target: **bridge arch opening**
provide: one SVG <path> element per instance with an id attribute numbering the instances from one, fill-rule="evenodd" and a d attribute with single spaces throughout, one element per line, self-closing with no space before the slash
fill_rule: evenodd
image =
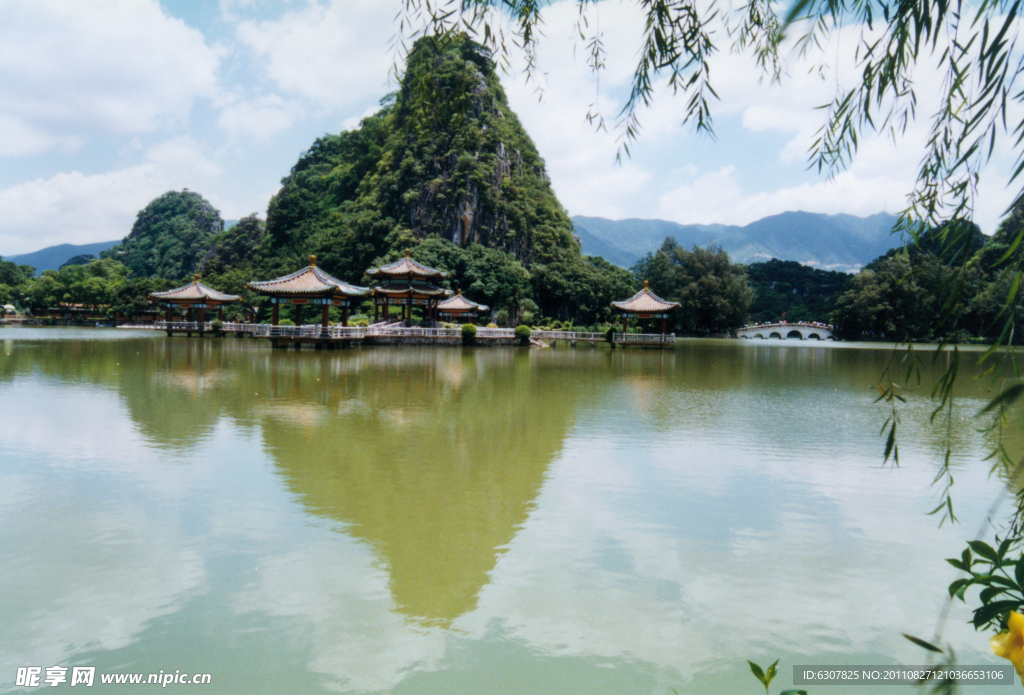
<path id="1" fill-rule="evenodd" d="M 787 339 L 794 338 L 799 340 L 803 340 L 804 338 L 803 334 L 797 330 L 792 330 L 787 333 L 786 337 Z"/>
<path id="2" fill-rule="evenodd" d="M 783 339 L 783 337 L 780 333 L 776 332 L 771 332 L 768 337 L 769 339 L 774 338 L 779 339 Z"/>
<path id="3" fill-rule="evenodd" d="M 812 339 L 812 338 L 820 341 L 823 338 L 817 333 L 812 333 L 807 336 L 807 339 Z"/>

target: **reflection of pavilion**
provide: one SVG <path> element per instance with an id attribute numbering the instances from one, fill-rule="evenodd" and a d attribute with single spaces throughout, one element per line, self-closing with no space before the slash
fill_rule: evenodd
<path id="1" fill-rule="evenodd" d="M 401 309 L 401 319 L 412 320 L 412 306 L 422 307 L 424 321 L 434 319 L 439 300 L 449 295 L 450 291 L 435 286 L 429 283 L 449 277 L 447 273 L 421 264 L 410 258 L 410 251 L 406 249 L 404 258 L 393 263 L 374 269 L 367 270 L 366 274 L 379 282 L 372 289 L 374 304 L 374 321 L 379 321 L 382 307 L 384 320 L 389 320 L 389 309 L 391 304 L 397 304 Z"/>
<path id="2" fill-rule="evenodd" d="M 171 335 L 173 331 L 198 331 L 201 336 L 205 329 L 206 309 L 217 309 L 219 320 L 223 321 L 223 304 L 240 301 L 240 296 L 226 294 L 213 289 L 200 282 L 198 273 L 192 283 L 168 291 L 151 293 L 150 298 L 165 303 L 166 309 L 167 334 Z M 174 308 L 185 309 L 185 325 L 175 327 L 173 323 Z"/>

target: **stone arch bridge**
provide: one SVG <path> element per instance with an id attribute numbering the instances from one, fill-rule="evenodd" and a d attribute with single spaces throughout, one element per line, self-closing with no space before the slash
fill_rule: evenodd
<path id="1" fill-rule="evenodd" d="M 782 340 L 791 339 L 806 340 L 810 339 L 825 340 L 834 340 L 833 329 L 832 325 L 817 323 L 778 323 L 747 326 L 736 330 L 736 334 L 738 338 L 752 339 L 756 338 L 765 339 L 778 339 Z"/>

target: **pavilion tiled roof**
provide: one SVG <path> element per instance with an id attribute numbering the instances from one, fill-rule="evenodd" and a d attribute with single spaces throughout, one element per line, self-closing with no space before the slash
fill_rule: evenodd
<path id="1" fill-rule="evenodd" d="M 409 296 L 434 297 L 447 296 L 451 291 L 429 285 L 424 286 L 379 286 L 372 288 L 372 292 L 376 295 L 385 295 L 389 297 L 404 297 Z"/>
<path id="2" fill-rule="evenodd" d="M 268 281 L 254 281 L 247 284 L 249 288 L 262 293 L 274 295 L 300 296 L 321 295 L 327 294 L 334 295 L 342 295 L 348 297 L 363 297 L 369 295 L 369 289 L 348 284 L 323 271 L 315 265 L 315 256 L 311 256 L 309 266 L 297 272 Z"/>
<path id="3" fill-rule="evenodd" d="M 374 278 L 386 278 L 405 277 L 425 279 L 436 278 L 447 278 L 449 273 L 423 265 L 410 258 L 410 252 L 406 249 L 404 258 L 390 264 L 374 269 L 366 270 L 367 275 Z"/>
<path id="4" fill-rule="evenodd" d="M 460 290 L 458 294 L 438 304 L 437 309 L 442 312 L 462 312 L 477 311 L 482 312 L 488 310 L 488 306 L 476 303 L 463 297 Z"/>
<path id="5" fill-rule="evenodd" d="M 610 306 L 620 311 L 630 313 L 660 313 L 676 309 L 680 306 L 678 302 L 668 302 L 662 299 L 653 293 L 648 289 L 648 282 L 644 280 L 644 288 L 628 300 L 620 302 L 612 302 Z"/>
<path id="6" fill-rule="evenodd" d="M 220 292 L 209 287 L 200 282 L 197 275 L 192 283 L 168 291 L 151 293 L 149 296 L 154 299 L 167 301 L 194 302 L 208 301 L 219 302 L 231 302 L 238 301 L 241 297 Z"/>

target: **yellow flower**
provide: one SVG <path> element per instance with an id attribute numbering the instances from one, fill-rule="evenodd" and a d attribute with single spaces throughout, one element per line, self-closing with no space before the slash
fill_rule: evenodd
<path id="1" fill-rule="evenodd" d="M 993 636 L 990 640 L 990 645 L 994 654 L 1010 661 L 1014 666 L 1019 676 L 1024 680 L 1024 615 L 1016 612 L 1011 612 L 1008 621 L 1009 630 Z"/>

